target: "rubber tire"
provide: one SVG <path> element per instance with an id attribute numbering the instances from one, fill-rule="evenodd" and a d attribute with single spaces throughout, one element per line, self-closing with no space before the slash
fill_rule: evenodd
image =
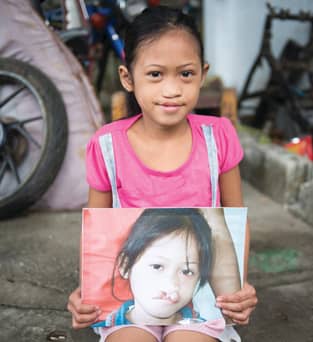
<path id="1" fill-rule="evenodd" d="M 29 207 L 40 199 L 40 198 L 53 182 L 59 170 L 64 159 L 67 145 L 68 131 L 68 124 L 66 108 L 60 93 L 49 77 L 37 68 L 27 63 L 11 58 L 0 58 L 0 72 L 6 72 L 16 74 L 20 79 L 24 80 L 32 86 L 33 90 L 41 100 L 44 108 L 46 125 L 46 139 L 39 159 L 37 165 L 29 176 L 17 191 L 0 200 L 0 219 L 12 217 Z"/>

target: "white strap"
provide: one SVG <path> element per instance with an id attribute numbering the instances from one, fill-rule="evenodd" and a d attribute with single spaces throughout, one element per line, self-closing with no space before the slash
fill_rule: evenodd
<path id="1" fill-rule="evenodd" d="M 217 149 L 215 140 L 213 132 L 213 128 L 212 125 L 203 125 L 205 124 L 201 125 L 201 126 L 204 136 L 206 144 L 208 156 L 210 175 L 211 186 L 212 198 L 211 206 L 213 207 L 220 206 L 217 202 L 218 180 L 219 175 L 218 164 L 218 160 Z"/>
<path id="2" fill-rule="evenodd" d="M 120 208 L 121 206 L 117 190 L 115 161 L 114 154 L 112 136 L 110 132 L 99 137 L 99 142 L 101 150 L 105 164 L 109 179 L 111 184 L 112 194 L 112 207 L 115 208 Z"/>

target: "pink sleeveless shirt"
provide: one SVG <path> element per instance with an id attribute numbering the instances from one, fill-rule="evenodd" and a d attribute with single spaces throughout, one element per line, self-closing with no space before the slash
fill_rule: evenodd
<path id="1" fill-rule="evenodd" d="M 207 149 L 201 125 L 208 125 L 212 126 L 217 149 L 219 174 L 226 172 L 237 166 L 243 157 L 243 152 L 235 129 L 227 118 L 189 114 L 187 118 L 192 132 L 192 149 L 187 161 L 177 169 L 167 172 L 162 172 L 150 169 L 141 162 L 134 152 L 127 138 L 127 130 L 141 115 L 121 120 L 105 125 L 97 131 L 88 143 L 86 160 L 87 180 L 91 188 L 101 191 L 111 191 L 111 187 L 101 150 L 99 140 L 102 135 L 108 133 L 112 134 L 116 172 L 117 190 L 122 207 L 200 207 L 211 206 L 211 193 L 210 172 Z M 218 190 L 217 195 L 217 203 L 221 202 Z"/>

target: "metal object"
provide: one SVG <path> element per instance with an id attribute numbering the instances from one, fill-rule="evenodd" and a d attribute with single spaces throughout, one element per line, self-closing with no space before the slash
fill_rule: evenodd
<path id="1" fill-rule="evenodd" d="M 285 106 L 286 113 L 295 127 L 293 134 L 297 135 L 305 132 L 313 135 L 313 70 L 311 70 L 311 65 L 313 58 L 313 14 L 308 11 L 301 11 L 297 14 L 290 13 L 289 9 L 282 9 L 278 10 L 269 4 L 267 4 L 268 12 L 265 23 L 260 51 L 250 70 L 239 99 L 239 109 L 242 116 L 245 110 L 255 109 L 254 117 L 251 123 L 254 127 L 262 128 L 268 120 L 275 121 L 275 117 L 280 107 Z M 301 46 L 290 40 L 287 43 L 281 56 L 277 58 L 273 55 L 271 46 L 273 20 L 289 20 L 294 21 L 307 22 L 311 24 L 310 33 L 310 39 L 306 45 Z M 271 71 L 271 75 L 268 83 L 265 89 L 257 91 L 249 91 L 253 77 L 264 60 L 269 66 Z M 309 84 L 307 90 L 300 87 L 298 83 L 301 78 L 304 74 L 308 74 Z M 246 100 L 259 100 L 257 107 L 251 107 L 243 105 Z M 283 131 L 281 138 L 289 139 L 292 132 L 284 135 Z"/>

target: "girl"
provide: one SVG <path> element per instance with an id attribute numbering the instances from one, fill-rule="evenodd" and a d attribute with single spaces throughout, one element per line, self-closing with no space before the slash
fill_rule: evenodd
<path id="1" fill-rule="evenodd" d="M 164 208 L 160 209 L 154 209 L 145 209 L 133 225 L 128 237 L 117 256 L 114 271 L 118 269 L 122 277 L 129 280 L 133 296 L 133 300 L 126 301 L 122 306 L 107 317 L 106 321 L 98 323 L 94 326 L 102 326 L 137 323 L 155 325 L 166 325 L 175 323 L 184 324 L 188 322 L 203 322 L 188 305 L 192 300 L 194 292 L 208 282 L 210 274 L 211 254 L 211 229 L 199 209 Z M 113 272 L 112 283 L 113 294 L 115 298 L 120 299 L 114 289 L 115 272 Z M 223 328 L 224 324 L 223 318 L 219 323 Z M 101 328 L 98 333 L 102 333 Z"/>
<path id="2" fill-rule="evenodd" d="M 103 126 L 92 138 L 87 149 L 87 179 L 90 186 L 88 207 L 192 207 L 221 206 L 239 207 L 243 206 L 238 165 L 243 155 L 236 133 L 229 120 L 222 118 L 189 114 L 197 104 L 200 88 L 208 70 L 208 66 L 203 60 L 203 46 L 198 32 L 191 18 L 174 9 L 159 7 L 147 9 L 134 20 L 127 32 L 125 43 L 126 64 L 119 67 L 120 80 L 125 89 L 132 94 L 137 101 L 141 114 Z M 222 309 L 223 313 L 239 324 L 247 324 L 257 301 L 254 288 L 245 281 L 242 291 L 229 295 L 218 296 L 216 305 Z M 85 327 L 95 322 L 99 314 L 97 308 L 82 304 L 79 288 L 70 295 L 68 306 L 73 315 L 73 328 Z M 157 335 L 143 327 L 133 327 L 121 328 L 108 336 L 106 341 L 155 341 Z M 205 324 L 200 331 L 190 325 L 187 330 L 176 329 L 166 336 L 165 342 L 210 341 L 209 333 L 205 331 Z M 249 244 L 249 234 L 247 234 L 247 244 Z"/>

